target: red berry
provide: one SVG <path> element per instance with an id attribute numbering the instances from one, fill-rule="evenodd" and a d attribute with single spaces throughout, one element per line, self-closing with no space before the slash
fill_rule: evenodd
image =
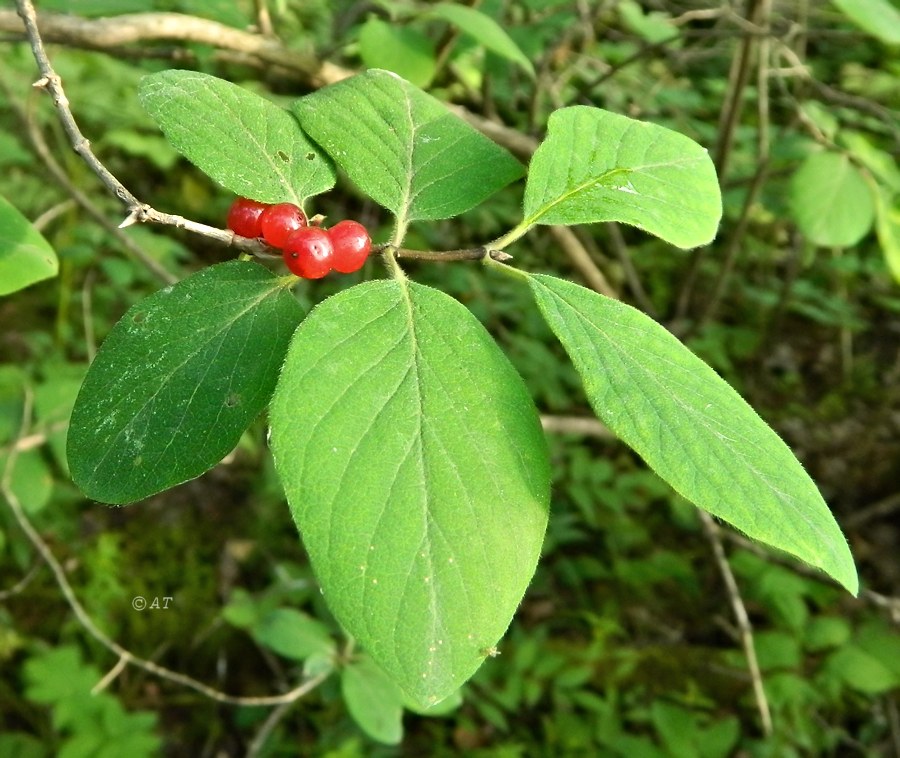
<path id="1" fill-rule="evenodd" d="M 308 279 L 318 279 L 324 277 L 332 268 L 334 249 L 328 233 L 317 227 L 304 227 L 291 233 L 284 246 L 283 257 L 287 266 L 291 272 L 300 277 Z"/>
<path id="2" fill-rule="evenodd" d="M 365 226 L 353 220 L 343 220 L 328 230 L 334 250 L 332 266 L 336 271 L 343 273 L 351 273 L 360 269 L 365 262 L 371 250 L 371 240 Z"/>
<path id="3" fill-rule="evenodd" d="M 278 248 L 283 248 L 288 236 L 293 232 L 307 226 L 307 218 L 303 210 L 293 203 L 278 203 L 267 208 L 260 217 L 262 235 L 269 244 Z"/>
<path id="4" fill-rule="evenodd" d="M 240 197 L 234 201 L 229 210 L 227 218 L 227 225 L 230 230 L 243 237 L 254 238 L 261 236 L 260 216 L 269 206 L 263 203 Z"/>

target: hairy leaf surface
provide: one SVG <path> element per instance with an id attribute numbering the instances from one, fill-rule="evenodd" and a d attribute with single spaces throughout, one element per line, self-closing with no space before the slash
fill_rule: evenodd
<path id="1" fill-rule="evenodd" d="M 139 94 L 141 102 L 177 150 L 213 179 L 237 195 L 268 203 L 293 202 L 302 206 L 306 198 L 326 191 L 335 185 L 335 172 L 332 163 L 304 133 L 291 113 L 260 96 L 224 80 L 205 74 L 184 70 L 169 70 L 147 76 L 142 80 Z"/>
<path id="2" fill-rule="evenodd" d="M 543 315 L 567 351 L 583 381 L 589 401 L 598 417 L 681 495 L 750 536 L 788 552 L 823 570 L 855 594 L 859 584 L 847 542 L 815 485 L 785 443 L 727 383 L 664 328 L 636 309 L 561 279 L 545 275 L 529 275 L 528 282 Z"/>
<path id="3" fill-rule="evenodd" d="M 555 111 L 549 119 L 547 137 L 535 153 L 530 164 L 524 200 L 525 221 L 529 224 L 574 224 L 615 221 L 633 225 L 681 248 L 689 248 L 708 243 L 715 236 L 722 213 L 721 196 L 713 163 L 705 149 L 686 136 L 657 125 L 639 121 L 593 107 L 574 106 Z"/>
<path id="4" fill-rule="evenodd" d="M 450 218 L 472 208 L 497 191 L 522 175 L 524 168 L 512 155 L 451 113 L 437 100 L 391 72 L 373 69 L 319 90 L 296 101 L 294 109 L 305 131 L 313 137 L 363 192 L 404 221 Z"/>
<path id="5" fill-rule="evenodd" d="M 409 282 L 381 281 L 356 286 L 319 304 L 306 318 L 293 339 L 271 407 L 271 446 L 290 506 L 325 597 L 336 617 L 415 703 L 427 707 L 448 696 L 475 671 L 505 631 L 535 570 L 546 525 L 549 491 L 548 457 L 536 411 L 520 377 L 480 324 L 461 304 L 436 290 Z"/>
<path id="6" fill-rule="evenodd" d="M 71 477 L 87 496 L 105 503 L 123 504 L 137 500 L 196 477 L 212 467 L 234 448 L 243 432 L 269 401 L 290 339 L 304 312 L 293 296 L 269 270 L 255 263 L 236 261 L 211 266 L 141 301 L 126 312 L 104 341 L 84 380 L 71 417 L 67 446 Z"/>

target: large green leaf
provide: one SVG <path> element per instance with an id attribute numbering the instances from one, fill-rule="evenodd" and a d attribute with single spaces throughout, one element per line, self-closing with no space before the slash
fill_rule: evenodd
<path id="1" fill-rule="evenodd" d="M 306 318 L 293 339 L 270 410 L 272 451 L 296 522 L 327 601 L 337 618 L 414 702 L 427 707 L 449 695 L 476 670 L 508 626 L 537 564 L 546 523 L 549 492 L 548 457 L 536 411 L 520 377 L 477 320 L 455 300 L 433 289 L 402 281 L 382 281 L 356 286 L 319 304 Z"/>
<path id="2" fill-rule="evenodd" d="M 0 196 L 0 296 L 12 293 L 39 281 L 55 276 L 58 271 L 58 262 L 55 251 L 47 241 L 16 208 L 9 203 L 4 197 Z"/>
<path id="3" fill-rule="evenodd" d="M 834 152 L 819 152 L 808 156 L 792 178 L 790 199 L 794 216 L 800 229 L 809 240 L 817 245 L 833 247 L 847 247 L 855 244 L 872 229 L 875 213 L 875 204 L 873 194 L 861 172 L 854 166 L 846 155 Z"/>
<path id="4" fill-rule="evenodd" d="M 269 203 L 289 201 L 302 205 L 306 198 L 327 191 L 335 184 L 335 168 L 301 130 L 296 120 L 290 113 L 256 94 L 216 77 L 187 70 L 168 70 L 144 77 L 140 89 L 140 101 L 176 149 L 217 182 L 238 195 Z"/>
<path id="5" fill-rule="evenodd" d="M 547 136 L 534 155 L 530 165 L 524 200 L 525 224 L 573 224 L 616 221 L 636 226 L 679 247 L 687 248 L 709 243 L 715 236 L 722 213 L 721 196 L 714 167 L 706 150 L 688 137 L 663 127 L 591 107 L 574 106 L 555 111 L 549 119 Z"/>
<path id="6" fill-rule="evenodd" d="M 360 189 L 403 221 L 450 218 L 474 207 L 498 190 L 522 175 L 524 168 L 513 156 L 451 113 L 437 100 L 391 72 L 373 69 L 319 90 L 296 101 L 294 109 L 305 131 L 317 141 Z"/>
<path id="7" fill-rule="evenodd" d="M 543 315 L 567 351 L 583 381 L 589 401 L 600 419 L 684 497 L 750 536 L 788 552 L 823 570 L 855 594 L 858 588 L 857 574 L 845 539 L 812 480 L 782 440 L 730 386 L 659 324 L 635 309 L 574 284 L 547 275 L 529 275 L 528 282 Z"/>
<path id="8" fill-rule="evenodd" d="M 290 338 L 304 313 L 294 297 L 270 271 L 255 263 L 234 261 L 210 267 L 134 305 L 111 330 L 87 373 L 72 414 L 67 443 L 69 466 L 74 480 L 87 496 L 106 503 L 132 502 L 198 476 L 220 461 L 237 443 L 242 433 L 269 402 Z"/>

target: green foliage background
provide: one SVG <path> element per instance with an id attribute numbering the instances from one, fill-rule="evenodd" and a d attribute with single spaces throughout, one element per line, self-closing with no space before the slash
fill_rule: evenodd
<path id="1" fill-rule="evenodd" d="M 352 68 L 390 67 L 436 96 L 539 138 L 554 108 L 590 104 L 673 128 L 709 147 L 720 167 L 726 214 L 715 244 L 687 254 L 632 228 L 603 225 L 577 228 L 578 238 L 615 290 L 683 338 L 776 428 L 803 461 L 850 538 L 865 586 L 886 596 L 898 594 L 897 528 L 900 299 L 895 284 L 898 145 L 898 53 L 841 4 L 811 4 L 805 20 L 789 5 L 772 13 L 773 39 L 798 22 L 810 78 L 769 70 L 767 113 L 756 80 L 740 91 L 728 73 L 743 37 L 729 17 L 685 16 L 696 4 L 673 2 L 483 2 L 476 7 L 506 30 L 516 50 L 494 35 L 480 40 L 445 7 L 284 1 L 270 5 L 276 30 L 291 48 Z M 0 516 L 0 754 L 97 755 L 131 735 L 130 755 L 151 754 L 163 743 L 170 751 L 353 756 L 389 754 L 724 756 L 742 750 L 751 755 L 883 755 L 896 740 L 900 647 L 889 614 L 734 536 L 725 545 L 750 615 L 775 732 L 764 738 L 728 598 L 695 511 L 662 484 L 633 453 L 608 436 L 550 434 L 555 488 L 540 569 L 500 650 L 464 689 L 462 702 L 440 719 L 406 713 L 401 747 L 378 745 L 396 740 L 397 708 L 380 714 L 366 698 L 364 657 L 293 706 L 265 733 L 269 709 L 227 706 L 136 669 L 125 668 L 97 700 L 78 695 L 114 666 L 115 658 L 84 633 L 4 504 Z M 69 148 L 47 100 L 31 90 L 36 70 L 27 44 L 5 40 L 0 58 L 0 193 L 39 226 L 60 257 L 59 275 L 0 300 L 0 465 L 4 465 L 28 409 L 39 441 L 19 452 L 9 485 L 69 573 L 78 596 L 106 633 L 133 652 L 231 693 L 260 696 L 288 690 L 301 674 L 325 670 L 346 641 L 324 607 L 274 474 L 261 420 L 243 436 L 234 454 L 207 475 L 126 510 L 86 502 L 69 480 L 64 454 L 65 424 L 87 364 L 122 313 L 162 285 L 112 234 L 73 203 L 36 157 L 23 118 L 40 130 L 66 174 L 115 226 L 122 210 Z M 174 152 L 137 101 L 140 77 L 175 65 L 165 56 L 179 50 L 179 65 L 222 77 L 288 105 L 311 85 L 271 66 L 260 70 L 205 46 L 163 44 L 126 56 L 54 46 L 50 51 L 83 130 L 101 159 L 135 194 L 155 207 L 219 227 L 232 198 Z M 587 417 L 590 408 L 578 378 L 523 289 L 472 264 L 437 265 L 409 263 L 410 276 L 460 299 L 500 342 L 544 414 Z M 520 183 L 456 220 L 413 223 L 408 246 L 441 250 L 484 244 L 515 225 L 523 196 Z M 140 226 L 124 233 L 177 279 L 232 255 L 212 243 L 169 229 Z M 190 12 L 242 29 L 252 21 L 252 2 L 62 2 L 40 2 L 40 10 L 100 14 L 160 10 Z M 523 267 L 584 282 L 585 273 L 549 228 L 539 228 L 509 249 Z M 341 177 L 336 190 L 315 199 L 315 212 L 364 221 L 379 241 L 388 237 L 387 219 Z M 381 275 L 375 260 L 359 275 L 299 287 L 303 309 L 354 282 Z M 722 105 L 738 92 L 742 100 L 730 149 L 723 154 Z M 134 610 L 133 597 L 173 597 L 168 608 Z M 853 227 L 829 228 L 849 206 Z M 770 159 L 761 173 L 757 145 L 770 144 Z"/>

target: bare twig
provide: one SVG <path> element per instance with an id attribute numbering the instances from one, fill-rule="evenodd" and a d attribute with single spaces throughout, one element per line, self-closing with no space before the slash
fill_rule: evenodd
<path id="1" fill-rule="evenodd" d="M 624 273 L 626 281 L 637 303 L 645 313 L 655 318 L 658 314 L 655 307 L 646 292 L 632 261 L 630 252 L 626 243 L 619 224 L 615 222 L 608 222 L 606 226 L 609 233 L 610 242 Z"/>
<path id="2" fill-rule="evenodd" d="M 772 723 L 770 710 L 763 684 L 762 677 L 755 651 L 752 626 L 736 581 L 722 546 L 719 527 L 705 510 L 698 509 L 704 530 L 712 548 L 715 559 L 728 593 L 729 598 L 738 626 L 753 686 L 754 695 L 760 715 L 763 732 L 768 737 L 772 732 Z"/>
<path id="3" fill-rule="evenodd" d="M 240 30 L 211 20 L 178 13 L 136 13 L 84 20 L 78 16 L 41 12 L 40 25 L 44 38 L 50 42 L 60 42 L 70 46 L 92 49 L 113 49 L 146 41 L 170 41 L 193 42 L 241 53 L 256 61 L 259 67 L 278 66 L 305 78 L 331 78 L 337 73 L 329 66 L 323 66 L 311 57 L 289 48 L 268 37 Z M 0 31 L 21 34 L 24 28 L 12 10 L 0 10 Z M 25 33 L 30 37 L 27 20 L 22 16 L 25 26 Z"/>
<path id="4" fill-rule="evenodd" d="M 436 261 L 440 262 L 463 261 L 469 260 L 474 261 L 481 260 L 487 256 L 499 262 L 505 262 L 512 260 L 513 256 L 500 250 L 495 250 L 484 247 L 457 249 L 445 251 L 424 251 L 402 248 L 394 248 L 389 244 L 374 245 L 371 253 L 376 254 L 384 252 L 391 248 L 394 256 L 399 259 Z"/>
<path id="5" fill-rule="evenodd" d="M 18 116 L 23 125 L 35 152 L 56 181 L 71 197 L 73 201 L 83 208 L 96 223 L 101 226 L 121 244 L 125 251 L 136 259 L 162 281 L 168 284 L 174 283 L 177 279 L 146 252 L 141 246 L 115 226 L 106 216 L 71 180 L 68 175 L 55 159 L 35 120 L 29 116 L 16 100 L 6 81 L 0 76 L 0 87 L 6 95 L 10 106 Z M 48 212 L 40 216 L 45 224 L 49 219 Z"/>
<path id="6" fill-rule="evenodd" d="M 352 76 L 354 71 L 323 61 L 318 61 L 285 46 L 276 39 L 235 29 L 210 20 L 176 13 L 151 13 L 125 14 L 101 19 L 83 19 L 75 16 L 41 12 L 38 26 L 48 41 L 89 49 L 114 51 L 122 46 L 149 41 L 179 41 L 206 44 L 220 50 L 228 50 L 244 56 L 244 62 L 266 69 L 276 66 L 287 71 L 297 79 L 314 88 L 322 87 Z M 538 145 L 533 139 L 499 123 L 474 114 L 460 106 L 451 106 L 451 110 L 492 139 L 518 155 L 528 157 Z M 26 28 L 13 10 L 0 10 L 0 32 L 25 34 Z"/>
<path id="7" fill-rule="evenodd" d="M 137 667 L 159 677 L 194 690 L 215 701 L 235 705 L 258 706 L 271 706 L 295 702 L 320 685 L 330 674 L 323 673 L 309 679 L 288 692 L 278 695 L 255 697 L 234 696 L 215 689 L 193 678 L 134 655 L 109 637 L 99 628 L 78 599 L 69 581 L 65 570 L 27 517 L 16 494 L 11 487 L 12 476 L 19 450 L 14 446 L 0 475 L 0 490 L 21 529 L 50 569 L 63 596 L 79 623 L 91 637 L 118 656 L 119 660 L 112 671 L 117 672 L 124 668 L 123 663 Z M 32 392 L 26 388 L 21 429 L 18 436 L 19 441 L 28 436 L 33 400 Z M 111 676 L 107 675 L 98 685 L 106 686 Z"/>
<path id="8" fill-rule="evenodd" d="M 4 601 L 11 597 L 21 593 L 27 587 L 37 574 L 38 570 L 41 566 L 40 562 L 35 562 L 24 576 L 14 585 L 8 589 L 0 591 L 0 601 Z"/>
<path id="9" fill-rule="evenodd" d="M 541 415 L 540 419 L 544 432 L 550 434 L 574 434 L 608 440 L 616 439 L 615 435 L 603 424 L 595 418 L 574 416 Z"/>

